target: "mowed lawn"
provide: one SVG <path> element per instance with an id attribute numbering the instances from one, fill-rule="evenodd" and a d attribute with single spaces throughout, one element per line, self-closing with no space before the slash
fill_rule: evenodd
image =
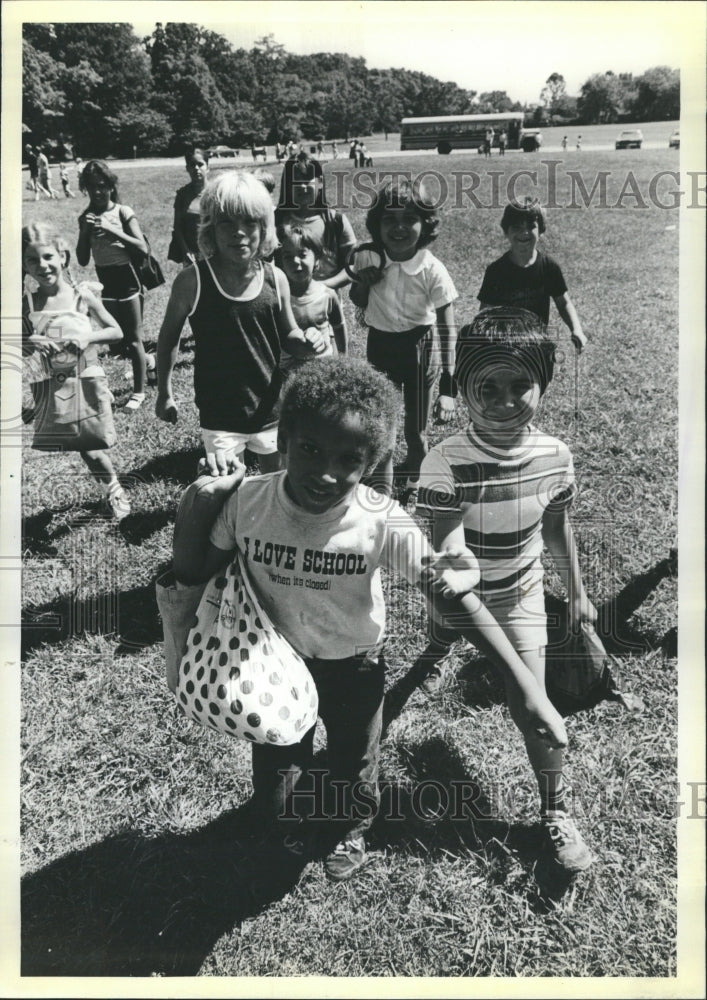
<path id="1" fill-rule="evenodd" d="M 117 408 L 114 461 L 130 493 L 132 513 L 119 530 L 104 517 L 97 492 L 78 457 L 35 454 L 26 428 L 22 487 L 25 627 L 22 678 L 22 765 L 23 971 L 24 975 L 402 976 L 609 976 L 668 977 L 676 974 L 676 582 L 666 559 L 676 535 L 677 479 L 678 210 L 653 206 L 647 194 L 651 176 L 678 166 L 669 150 L 575 154 L 557 169 L 556 203 L 570 202 L 567 168 L 580 169 L 589 191 L 598 171 L 607 171 L 611 205 L 632 170 L 647 207 L 626 196 L 622 207 L 551 208 L 543 247 L 560 262 L 590 343 L 577 367 L 565 327 L 552 317 L 563 359 L 537 422 L 570 444 L 581 490 L 573 514 L 586 586 L 598 609 L 607 646 L 620 656 L 619 681 L 646 702 L 641 716 L 608 702 L 569 718 L 568 772 L 576 817 L 599 861 L 571 887 L 543 880 L 534 869 L 540 839 L 534 783 L 521 741 L 501 701 L 498 681 L 471 649 L 456 648 L 456 677 L 439 701 L 428 701 L 405 677 L 425 643 L 425 615 L 420 598 L 395 580 L 385 580 L 389 603 L 389 694 L 382 757 L 384 809 L 371 835 L 371 863 L 348 884 L 328 884 L 320 861 L 289 863 L 247 841 L 245 807 L 250 793 L 250 750 L 246 745 L 198 728 L 179 714 L 165 684 L 153 580 L 168 563 L 176 503 L 195 473 L 200 446 L 192 396 L 192 346 L 187 338 L 174 378 L 181 416 L 176 428 L 156 421 L 153 397 L 132 417 Z M 499 223 L 509 176 L 520 169 L 538 169 L 538 183 L 518 181 L 518 194 L 531 189 L 548 200 L 542 158 L 512 154 L 504 159 L 455 154 L 381 159 L 374 170 L 442 171 L 449 191 L 434 252 L 446 264 L 457 286 L 459 323 L 472 320 L 484 268 L 505 249 Z M 188 179 L 181 169 L 126 169 L 120 178 L 121 199 L 135 209 L 170 282 L 178 268 L 166 262 L 174 190 Z M 25 190 L 25 219 L 53 218 L 74 247 L 83 199 L 35 204 Z M 354 206 L 348 160 L 326 167 L 344 173 L 338 183 L 358 238 L 365 239 L 363 194 Z M 146 341 L 154 345 L 169 293 L 164 287 L 146 296 Z M 473 782 L 478 818 L 456 814 L 444 796 L 461 783 Z M 118 403 L 129 393 L 124 362 L 105 363 Z M 457 189 L 479 173 L 476 195 L 485 206 L 499 190 L 498 207 L 473 207 Z M 365 353 L 365 337 L 344 294 L 353 353 Z M 548 566 L 547 591 L 559 596 L 557 578 Z M 431 427 L 432 443 L 451 432 Z"/>

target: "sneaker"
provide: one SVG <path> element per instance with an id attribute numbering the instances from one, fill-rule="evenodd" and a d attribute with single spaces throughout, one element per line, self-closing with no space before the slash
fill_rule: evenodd
<path id="1" fill-rule="evenodd" d="M 364 837 L 349 837 L 337 844 L 333 851 L 326 857 L 324 865 L 326 873 L 332 881 L 343 881 L 348 879 L 365 864 L 367 858 Z"/>
<path id="2" fill-rule="evenodd" d="M 124 405 L 124 409 L 128 411 L 135 411 L 141 407 L 145 400 L 145 393 L 132 393 L 128 400 Z"/>
<path id="3" fill-rule="evenodd" d="M 106 497 L 106 504 L 115 520 L 119 522 L 129 515 L 131 511 L 131 506 L 127 495 L 123 489 L 119 484 L 115 483 L 111 487 Z"/>
<path id="4" fill-rule="evenodd" d="M 542 818 L 542 824 L 546 837 L 548 849 L 555 863 L 569 873 L 583 871 L 589 868 L 594 860 L 590 851 L 576 827 L 573 819 L 565 811 L 557 810 L 546 813 Z"/>

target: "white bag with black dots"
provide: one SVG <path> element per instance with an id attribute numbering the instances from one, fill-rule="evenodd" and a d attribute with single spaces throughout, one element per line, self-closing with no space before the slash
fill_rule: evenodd
<path id="1" fill-rule="evenodd" d="M 178 703 L 187 716 L 202 725 L 252 742 L 287 745 L 298 742 L 317 720 L 318 698 L 314 681 L 303 659 L 276 629 L 254 595 L 242 558 L 238 553 L 230 567 L 212 578 L 206 586 L 188 637 L 186 649 L 180 664 L 176 695 Z"/>

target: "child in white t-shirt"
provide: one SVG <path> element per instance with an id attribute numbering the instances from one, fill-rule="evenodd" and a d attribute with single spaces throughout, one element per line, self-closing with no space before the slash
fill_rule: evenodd
<path id="1" fill-rule="evenodd" d="M 243 480 L 243 469 L 221 452 L 207 456 L 211 474 L 188 487 L 175 526 L 174 569 L 178 583 L 193 586 L 221 572 L 241 553 L 254 589 L 274 625 L 304 658 L 317 687 L 320 715 L 327 732 L 329 776 L 337 794 L 337 844 L 324 861 L 327 873 L 335 882 L 348 878 L 366 861 L 364 834 L 373 821 L 379 803 L 378 762 L 382 723 L 385 670 L 381 651 L 385 633 L 385 611 L 380 568 L 400 574 L 411 584 L 421 587 L 440 620 L 453 615 L 455 626 L 500 666 L 524 707 L 527 732 L 540 732 L 552 746 L 564 746 L 566 737 L 561 719 L 478 598 L 469 593 L 479 578 L 475 558 L 463 547 L 435 555 L 415 522 L 397 503 L 361 485 L 361 479 L 390 447 L 395 430 L 397 402 L 392 385 L 364 361 L 338 356 L 307 365 L 290 377 L 282 403 L 278 439 L 285 470 Z M 267 821 L 295 819 L 293 799 L 311 804 L 304 819 L 322 812 L 319 791 L 304 792 L 302 779 L 313 762 L 314 726 L 295 746 L 252 745 L 254 798 Z M 304 846 L 289 834 L 283 845 L 302 853 Z M 279 830 L 293 829 L 293 824 L 284 822 Z"/>

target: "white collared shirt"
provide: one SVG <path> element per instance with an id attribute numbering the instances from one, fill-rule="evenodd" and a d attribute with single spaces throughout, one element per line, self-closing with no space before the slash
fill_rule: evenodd
<path id="1" fill-rule="evenodd" d="M 407 261 L 393 261 L 386 254 L 382 279 L 376 284 L 370 286 L 368 303 L 365 314 L 366 324 L 380 330 L 390 332 L 401 332 L 420 326 L 434 325 L 436 318 L 436 310 L 449 304 L 459 297 L 446 267 L 424 247 Z M 380 264 L 378 254 L 371 251 L 361 251 L 356 260 L 356 270 Z"/>

